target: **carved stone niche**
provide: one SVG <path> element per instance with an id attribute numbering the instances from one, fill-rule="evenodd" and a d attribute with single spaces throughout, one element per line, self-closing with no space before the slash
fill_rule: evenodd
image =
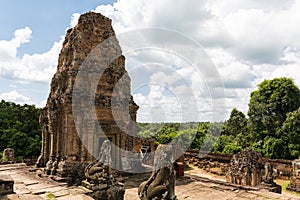
<path id="1" fill-rule="evenodd" d="M 273 180 L 273 168 L 271 164 L 267 162 L 265 163 L 263 162 L 263 158 L 261 154 L 255 151 L 250 149 L 250 150 L 243 151 L 237 154 L 233 155 L 226 176 L 227 182 L 240 185 L 256 187 L 263 188 L 267 189 L 272 192 L 281 193 L 281 186 L 277 185 Z"/>

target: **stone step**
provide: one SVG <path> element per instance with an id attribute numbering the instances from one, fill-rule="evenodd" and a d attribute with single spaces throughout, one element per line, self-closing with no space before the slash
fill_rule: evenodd
<path id="1" fill-rule="evenodd" d="M 52 187 L 44 188 L 32 191 L 32 194 L 37 195 L 43 194 L 46 193 L 53 193 L 62 191 L 66 191 L 67 189 L 68 188 L 57 186 Z"/>
<path id="2" fill-rule="evenodd" d="M 56 200 L 94 200 L 93 198 L 86 195 L 82 195 L 82 194 L 80 195 L 70 195 L 56 198 L 58 199 Z"/>
<path id="3" fill-rule="evenodd" d="M 13 192 L 14 181 L 13 180 L 10 176 L 6 175 L 0 175 L 0 195 L 8 194 L 12 194 Z"/>
<path id="4" fill-rule="evenodd" d="M 68 180 L 68 178 L 60 177 L 56 176 L 52 176 L 51 179 L 57 182 L 61 182 L 59 183 L 64 182 L 66 183 Z"/>
<path id="5" fill-rule="evenodd" d="M 24 163 L 13 163 L 15 164 L 10 164 L 0 165 L 0 171 L 4 171 L 14 169 L 20 169 L 25 168 L 28 166 Z"/>

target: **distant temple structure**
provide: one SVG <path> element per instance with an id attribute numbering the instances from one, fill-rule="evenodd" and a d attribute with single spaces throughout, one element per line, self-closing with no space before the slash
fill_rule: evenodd
<path id="1" fill-rule="evenodd" d="M 281 186 L 275 183 L 274 180 L 273 168 L 271 164 L 263 161 L 263 158 L 261 154 L 251 149 L 245 150 L 233 155 L 232 159 L 231 159 L 227 174 L 226 175 L 227 182 L 240 185 L 247 186 L 258 187 L 263 188 L 269 191 L 277 193 L 281 193 L 282 189 Z"/>
<path id="2" fill-rule="evenodd" d="M 86 163 L 94 160 L 99 151 L 104 140 L 109 139 L 117 148 L 112 148 L 112 153 L 113 161 L 112 166 L 118 169 L 123 169 L 122 157 L 127 155 L 122 155 L 121 149 L 128 151 L 134 151 L 135 139 L 134 135 L 135 129 L 136 114 L 139 107 L 135 103 L 130 93 L 130 79 L 125 68 L 125 56 L 118 56 L 109 66 L 98 64 L 99 70 L 103 72 L 97 83 L 89 83 L 88 79 L 81 79 L 76 76 L 79 74 L 80 69 L 90 53 L 100 44 L 111 37 L 114 42 L 106 47 L 101 54 L 108 55 L 112 49 L 116 49 L 121 52 L 121 49 L 116 38 L 111 24 L 111 20 L 98 13 L 89 12 L 80 16 L 78 23 L 74 28 L 68 30 L 59 56 L 57 70 L 51 82 L 51 89 L 46 106 L 42 111 L 40 118 L 40 123 L 42 127 L 42 145 L 41 154 L 37 162 L 37 166 L 46 168 L 49 173 L 58 174 L 64 176 L 68 173 L 72 173 L 72 169 L 79 166 L 82 163 Z M 91 122 L 89 113 L 84 112 L 84 106 L 76 108 L 76 117 L 74 114 L 74 109 L 72 106 L 74 94 L 73 92 L 76 81 L 80 85 L 97 84 L 93 100 L 83 90 L 75 94 L 81 100 L 94 103 L 94 111 L 96 114 L 96 120 Z M 115 91 L 116 86 L 121 83 L 122 85 L 120 91 Z M 113 106 L 112 104 L 114 95 L 119 96 Z M 86 74 L 87 78 L 91 74 Z M 76 121 L 80 123 L 75 125 Z M 89 124 L 84 124 L 88 121 Z"/>

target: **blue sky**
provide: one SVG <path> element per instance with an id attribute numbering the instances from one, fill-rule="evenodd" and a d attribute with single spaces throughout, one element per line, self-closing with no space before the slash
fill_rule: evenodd
<path id="1" fill-rule="evenodd" d="M 266 0 L 262 1 L 248 0 L 177 0 L 118 0 L 114 1 L 96 0 L 75 1 L 67 0 L 59 1 L 29 0 L 25 1 L 17 0 L 12 1 L 0 0 L 0 99 L 17 102 L 34 104 L 40 107 L 44 106 L 49 92 L 50 81 L 56 70 L 58 55 L 67 29 L 75 25 L 80 14 L 92 10 L 99 12 L 112 19 L 114 28 L 118 38 L 125 34 L 128 40 L 131 40 L 130 35 L 136 34 L 140 28 L 159 28 L 165 30 L 166 38 L 161 37 L 161 43 L 165 43 L 165 48 L 147 49 L 126 54 L 126 67 L 132 80 L 132 93 L 136 102 L 141 106 L 138 115 L 138 121 L 180 121 L 184 115 L 191 116 L 184 121 L 196 121 L 211 120 L 215 113 L 218 117 L 214 120 L 224 120 L 234 107 L 246 113 L 251 92 L 256 89 L 258 84 L 264 80 L 282 76 L 293 78 L 297 86 L 300 86 L 300 25 L 300 2 L 295 0 Z M 176 39 L 176 32 L 198 44 L 214 64 L 211 68 L 203 67 L 205 63 L 198 66 L 193 66 L 194 58 L 186 59 L 170 49 L 177 46 L 179 50 L 190 50 L 191 46 Z M 154 31 L 149 31 L 147 40 L 154 38 L 159 39 L 163 34 L 158 36 Z M 223 85 L 216 84 L 219 78 L 223 81 Z"/>
<path id="2" fill-rule="evenodd" d="M 35 1 L 37 0 L 12 0 L 14 1 L 6 0 L 0 0 L 0 23 L 2 27 L 2 31 L 0 33 L 0 39 L 9 40 L 13 35 L 15 30 L 28 26 L 33 31 L 30 43 L 21 46 L 18 51 L 18 56 L 21 56 L 25 53 L 33 54 L 34 53 L 41 53 L 50 49 L 54 42 L 59 40 L 61 36 L 65 34 L 65 29 L 69 27 L 70 19 L 73 13 L 83 13 L 96 8 L 100 4 L 112 4 L 113 0 L 87 0 L 83 1 L 67 0 L 55 0 L 51 1 L 43 0 Z"/>
<path id="3" fill-rule="evenodd" d="M 0 23 L 3 28 L 0 32 L 0 40 L 11 40 L 16 30 L 29 27 L 32 31 L 30 42 L 22 44 L 17 50 L 17 58 L 22 58 L 24 54 L 42 54 L 50 50 L 53 45 L 53 43 L 59 41 L 65 34 L 66 29 L 70 28 L 70 21 L 73 13 L 83 13 L 96 8 L 99 4 L 106 5 L 115 2 L 111 0 L 100 0 L 74 1 L 70 0 L 62 1 L 57 0 L 51 1 L 47 1 L 43 0 L 39 1 L 33 0 L 24 1 L 18 0 L 13 1 L 5 0 L 0 0 Z M 0 79 L 0 93 L 8 93 L 11 91 L 18 91 L 19 95 L 16 93 L 12 93 L 13 96 L 1 95 L 7 100 L 19 103 L 33 103 L 39 106 L 42 106 L 48 95 L 49 87 L 49 83 L 34 81 L 19 80 L 8 76 L 2 75 Z"/>

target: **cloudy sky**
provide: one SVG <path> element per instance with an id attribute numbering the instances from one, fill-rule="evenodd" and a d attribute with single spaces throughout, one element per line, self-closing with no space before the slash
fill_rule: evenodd
<path id="1" fill-rule="evenodd" d="M 250 93 L 257 88 L 257 84 L 266 79 L 285 76 L 293 78 L 296 84 L 300 87 L 300 25 L 300 1 L 292 0 L 266 0 L 262 1 L 256 0 L 150 0 L 120 0 L 116 1 L 90 0 L 77 2 L 70 0 L 62 1 L 0 0 L 0 99 L 21 103 L 35 104 L 40 107 L 44 106 L 49 92 L 50 81 L 56 69 L 58 56 L 66 30 L 75 25 L 80 14 L 92 10 L 99 12 L 113 20 L 113 25 L 127 59 L 126 66 L 132 80 L 132 93 L 136 102 L 141 106 L 138 115 L 138 121 L 188 121 L 221 120 L 225 119 L 234 107 L 247 112 Z M 149 36 L 147 46 L 132 36 L 142 32 L 144 37 Z M 127 40 L 132 40 L 136 46 L 134 51 L 127 51 L 126 44 Z"/>

